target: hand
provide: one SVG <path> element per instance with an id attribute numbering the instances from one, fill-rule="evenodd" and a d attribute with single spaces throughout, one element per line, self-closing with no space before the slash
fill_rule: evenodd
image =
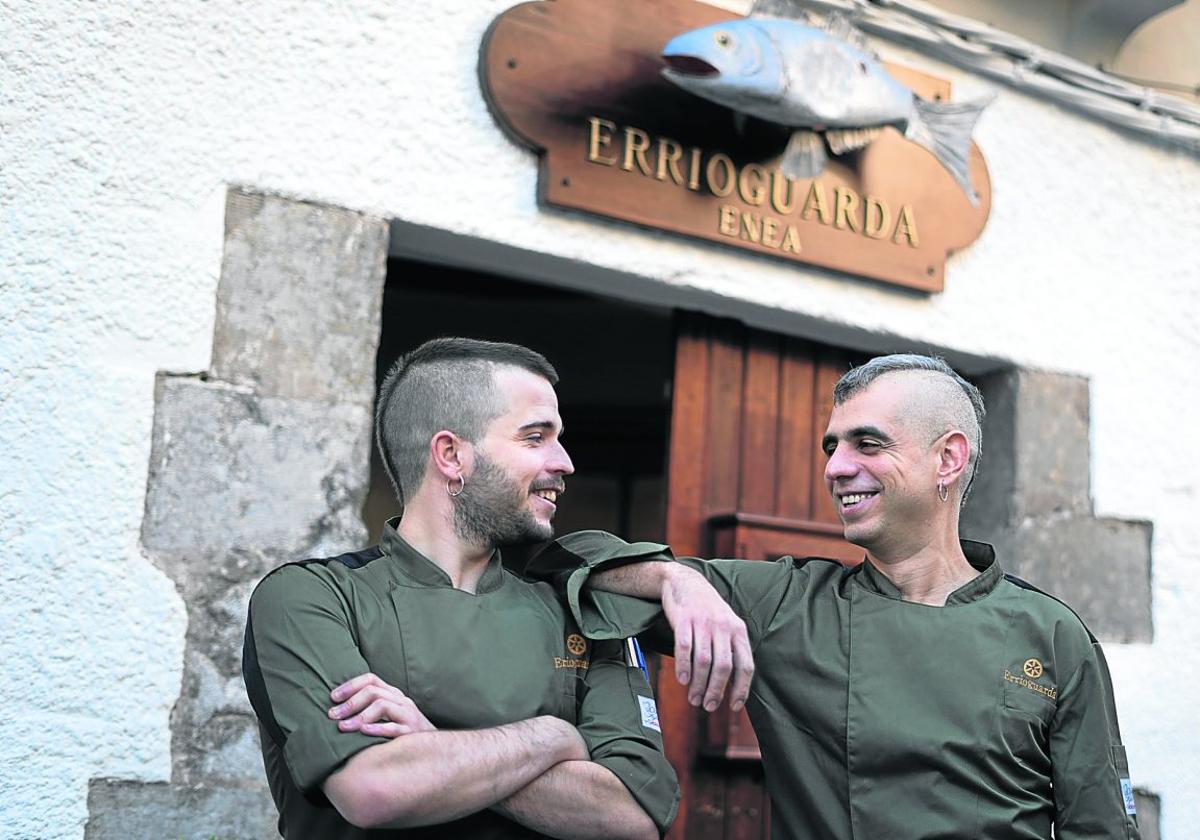
<path id="1" fill-rule="evenodd" d="M 328 710 L 329 717 L 338 721 L 339 730 L 343 732 L 359 731 L 367 735 L 395 738 L 402 735 L 436 730 L 411 699 L 398 689 L 388 684 L 373 674 L 367 673 L 354 678 L 334 688 L 330 694 L 332 700 L 338 704 Z"/>
<path id="2" fill-rule="evenodd" d="M 733 711 L 741 710 L 746 701 L 755 669 L 745 624 L 732 610 L 700 573 L 672 563 L 663 582 L 661 597 L 664 613 L 674 632 L 676 675 L 680 683 L 689 686 L 689 701 L 694 707 L 702 704 L 707 711 L 714 711 L 720 704 L 731 675 L 730 706 Z"/>

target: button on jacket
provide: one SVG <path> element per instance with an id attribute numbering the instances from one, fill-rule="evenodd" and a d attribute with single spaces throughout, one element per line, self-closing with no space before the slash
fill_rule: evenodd
<path id="1" fill-rule="evenodd" d="M 613 772 L 663 831 L 674 817 L 679 795 L 675 774 L 663 755 L 661 737 L 646 709 L 652 695 L 644 673 L 625 658 L 621 641 L 585 642 L 547 584 L 523 581 L 502 568 L 498 551 L 491 559 L 474 594 L 455 589 L 445 572 L 406 543 L 394 530 L 395 519 L 386 526 L 381 544 L 359 553 L 283 566 L 268 575 L 252 595 L 242 667 L 250 699 L 257 715 L 269 784 L 280 813 L 280 833 L 292 838 L 427 837 L 520 838 L 541 836 L 492 811 L 482 811 L 454 822 L 417 829 L 364 831 L 346 822 L 322 794 L 322 782 L 355 753 L 388 739 L 341 731 L 328 715 L 331 688 L 368 670 L 405 693 L 438 729 L 472 729 L 490 727 L 543 715 L 553 715 L 576 724 L 594 760 Z"/>
<path id="2" fill-rule="evenodd" d="M 857 840 L 1029 838 L 1067 840 L 1138 837 L 1125 754 L 1120 741 L 1108 672 L 1100 646 L 1075 614 L 1059 601 L 1003 574 L 989 545 L 963 542 L 966 557 L 981 574 L 950 595 L 944 608 L 909 602 L 869 561 L 852 570 L 825 559 L 762 561 L 681 559 L 701 572 L 747 623 L 757 666 L 747 709 L 760 743 L 776 838 L 853 838 Z M 583 586 L 592 571 L 635 560 L 672 559 L 666 546 L 648 543 L 629 544 L 601 531 L 566 535 L 537 559 L 536 568 L 546 575 L 555 570 L 586 635 L 602 638 L 664 628 L 658 604 L 610 595 L 594 596 Z M 652 647 L 670 653 L 668 639 L 646 636 Z"/>

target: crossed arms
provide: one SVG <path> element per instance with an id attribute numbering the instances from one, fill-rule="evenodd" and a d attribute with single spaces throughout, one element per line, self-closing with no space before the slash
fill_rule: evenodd
<path id="1" fill-rule="evenodd" d="M 324 782 L 323 791 L 346 820 L 359 827 L 409 827 L 447 822 L 489 807 L 536 831 L 562 838 L 658 837 L 657 827 L 612 771 L 591 761 L 585 742 L 574 725 L 549 715 L 480 730 L 438 731 L 404 693 L 369 673 L 348 681 L 331 691 L 333 701 L 344 700 L 328 710 L 342 731 L 394 738 L 390 742 L 363 749 Z"/>
<path id="2" fill-rule="evenodd" d="M 577 725 L 550 714 L 477 729 L 437 729 L 429 718 L 437 719 L 436 708 L 421 709 L 398 689 L 373 674 L 351 630 L 362 617 L 351 616 L 345 597 L 325 580 L 302 569 L 283 569 L 267 577 L 252 597 L 244 668 L 252 702 L 270 742 L 263 743 L 278 751 L 292 784 L 304 795 L 320 790 L 346 821 L 359 826 L 401 828 L 443 823 L 488 809 L 539 832 L 558 837 L 654 837 L 669 824 L 678 801 L 678 787 L 656 731 L 647 731 L 637 696 L 652 694 L 640 670 L 627 668 L 619 643 L 596 643 L 590 665 L 577 679 Z"/>

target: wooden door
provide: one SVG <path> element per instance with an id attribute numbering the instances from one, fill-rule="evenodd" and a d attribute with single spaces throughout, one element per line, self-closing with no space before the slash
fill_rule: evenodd
<path id="1" fill-rule="evenodd" d="M 832 406 L 832 387 L 853 361 L 847 352 L 744 327 L 740 323 L 681 313 L 678 320 L 667 486 L 666 538 L 677 554 L 766 559 L 784 554 L 832 556 L 849 563 L 862 561 L 863 551 L 842 541 L 840 523 L 823 483 L 820 444 Z M 724 707 L 712 715 L 691 709 L 671 667 L 662 667 L 657 684 L 668 755 L 679 773 L 684 799 L 671 838 L 768 838 L 769 808 L 763 783 L 758 745 L 744 712 L 732 716 Z"/>

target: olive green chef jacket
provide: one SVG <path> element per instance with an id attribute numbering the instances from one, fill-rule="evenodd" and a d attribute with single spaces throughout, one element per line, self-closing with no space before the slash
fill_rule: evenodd
<path id="1" fill-rule="evenodd" d="M 649 684 L 642 670 L 630 666 L 621 641 L 585 642 L 547 584 L 524 581 L 502 568 L 498 552 L 492 557 L 474 595 L 454 588 L 445 572 L 406 543 L 395 531 L 395 520 L 387 524 L 379 546 L 341 557 L 284 565 L 264 578 L 252 596 L 244 646 L 243 672 L 250 700 L 257 715 L 269 785 L 280 812 L 280 833 L 289 838 L 373 838 L 404 837 L 525 838 L 542 836 L 488 809 L 450 823 L 409 830 L 361 830 L 344 821 L 321 792 L 324 780 L 354 754 L 388 739 L 340 731 L 327 714 L 332 687 L 368 671 L 403 691 L 438 729 L 480 729 L 551 714 L 576 724 L 594 760 L 614 773 L 663 832 L 674 818 L 679 798 L 678 779 L 664 756 Z"/>
<path id="2" fill-rule="evenodd" d="M 1099 644 L 1069 607 L 1002 572 L 989 545 L 963 541 L 963 550 L 980 575 L 950 595 L 944 608 L 906 602 L 892 583 L 867 562 L 852 570 L 826 559 L 761 561 L 680 559 L 701 572 L 746 622 L 757 665 L 747 710 L 761 744 L 775 838 L 853 838 L 857 840 L 960 840 L 1050 838 L 1052 823 L 1057 840 L 1138 838 L 1132 791 L 1106 664 Z M 629 544 L 607 533 L 592 531 L 565 536 L 535 560 L 532 573 L 557 576 L 586 635 L 601 639 L 645 632 L 651 647 L 671 653 L 658 604 L 632 598 L 594 597 L 584 585 L 590 572 L 635 561 L 672 559 L 668 547 L 650 543 Z"/>

